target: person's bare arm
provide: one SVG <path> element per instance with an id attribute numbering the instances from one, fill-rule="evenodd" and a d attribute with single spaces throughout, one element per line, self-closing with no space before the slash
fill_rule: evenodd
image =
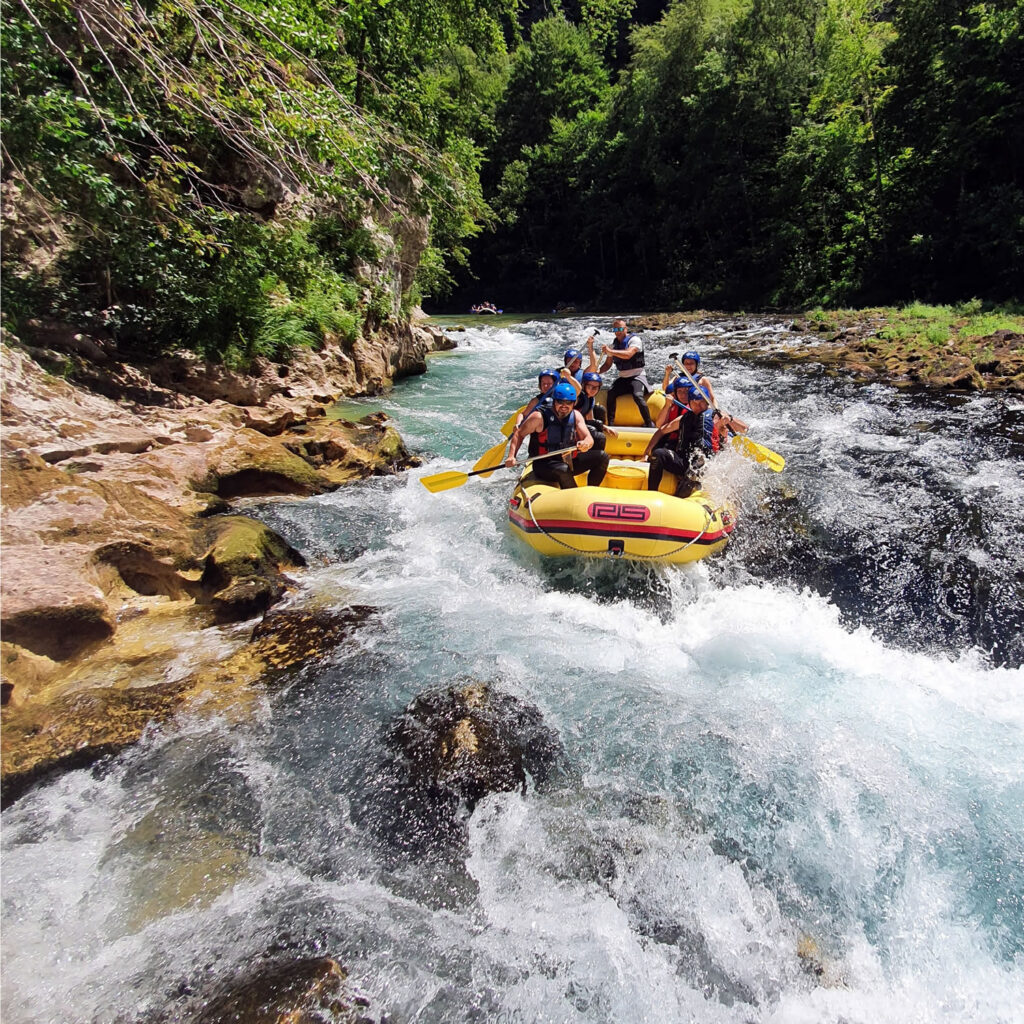
<path id="1" fill-rule="evenodd" d="M 571 384 L 576 392 L 577 398 L 582 390 L 582 384 L 578 381 L 575 378 L 567 367 L 563 367 L 560 372 L 561 381 Z"/>
<path id="2" fill-rule="evenodd" d="M 672 416 L 677 411 L 671 395 L 666 395 L 667 399 L 660 412 L 655 422 L 656 427 L 660 427 L 666 424 Z"/>
<path id="3" fill-rule="evenodd" d="M 681 427 L 681 417 L 675 417 L 677 418 L 656 429 L 649 442 L 643 454 L 642 458 L 647 460 L 659 441 L 664 436 Z"/>
<path id="4" fill-rule="evenodd" d="M 640 349 L 640 345 L 631 345 L 624 349 L 615 349 L 610 346 L 604 345 L 602 351 L 606 357 L 606 365 L 611 366 L 609 359 L 616 359 L 625 360 L 633 357 Z"/>
<path id="5" fill-rule="evenodd" d="M 508 466 L 515 465 L 516 455 L 522 442 L 528 435 L 541 429 L 543 425 L 543 418 L 539 412 L 534 412 L 524 419 L 520 426 L 515 429 L 510 439 L 508 454 L 504 464 Z"/>
<path id="6" fill-rule="evenodd" d="M 577 442 L 577 449 L 582 452 L 586 452 L 592 448 L 594 444 L 594 440 L 585 422 L 583 417 L 578 411 L 574 410 L 573 415 L 575 419 Z"/>
<path id="7" fill-rule="evenodd" d="M 516 424 L 517 430 L 536 409 L 538 404 L 538 399 L 534 396 L 519 415 L 517 415 Z"/>

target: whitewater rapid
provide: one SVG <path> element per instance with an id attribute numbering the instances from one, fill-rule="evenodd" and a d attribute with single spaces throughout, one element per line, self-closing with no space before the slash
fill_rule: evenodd
<path id="1" fill-rule="evenodd" d="M 805 372 L 784 374 L 730 357 L 730 321 L 648 335 L 652 357 L 699 346 L 723 404 L 751 424 L 751 434 L 787 456 L 787 472 L 776 478 L 729 454 L 709 483 L 741 504 L 740 535 L 721 558 L 678 569 L 541 560 L 508 535 L 502 474 L 431 496 L 418 477 L 470 463 L 498 439 L 497 427 L 530 391 L 536 372 L 585 338 L 586 321 L 474 327 L 422 377 L 402 383 L 383 404 L 426 464 L 411 473 L 363 482 L 322 497 L 248 504 L 310 559 L 296 604 L 376 607 L 353 641 L 271 687 L 244 721 L 185 714 L 98 769 L 72 772 L 31 792 L 3 814 L 3 1020 L 7 1022 L 180 1020 L 209 982 L 242 972 L 269 949 L 336 957 L 370 1001 L 370 1017 L 392 1021 L 713 1022 L 1019 1022 L 1024 1001 L 1024 672 L 1021 668 L 1021 510 L 1007 495 L 1024 496 L 1024 450 L 1010 428 L 981 446 L 972 423 L 1017 422 L 1021 410 L 984 396 L 956 406 Z M 561 787 L 489 796 L 470 815 L 465 856 L 406 860 L 380 847 L 360 811 L 377 786 L 386 729 L 423 689 L 468 676 L 487 680 L 536 706 L 560 738 L 573 771 Z"/>

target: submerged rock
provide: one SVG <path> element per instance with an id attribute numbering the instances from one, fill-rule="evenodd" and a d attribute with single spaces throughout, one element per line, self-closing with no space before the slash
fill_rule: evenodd
<path id="1" fill-rule="evenodd" d="M 351 989 L 346 970 L 331 958 L 310 958 L 266 965 L 251 974 L 222 983 L 203 999 L 203 1005 L 186 1018 L 190 1024 L 320 1024 L 326 1020 L 336 1024 L 371 1024 L 371 1019 L 364 1015 L 370 1005 L 368 1000 Z M 176 1014 L 162 1018 L 167 1021 L 181 1019 Z"/>
<path id="2" fill-rule="evenodd" d="M 426 787 L 437 787 L 464 801 L 470 810 L 487 793 L 524 789 L 528 772 L 542 788 L 554 772 L 562 750 L 556 732 L 546 727 L 537 708 L 477 680 L 464 685 L 422 694 L 408 706 L 392 734 L 393 740 L 408 760 L 413 775 Z"/>
<path id="3" fill-rule="evenodd" d="M 136 741 L 149 723 L 165 720 L 181 706 L 187 682 L 183 680 L 147 687 L 98 687 L 66 694 L 46 703 L 29 703 L 4 709 L 3 728 L 2 781 L 0 785 L 0 800 L 5 807 L 38 781 L 56 772 L 84 767 Z"/>
<path id="4" fill-rule="evenodd" d="M 368 605 L 353 605 L 338 611 L 322 609 L 288 609 L 269 613 L 254 627 L 252 638 L 268 668 L 279 669 L 290 668 L 309 660 L 329 654 L 347 640 L 372 616 L 377 613 L 377 609 Z"/>
<path id="5" fill-rule="evenodd" d="M 5 677 L 9 680 L 4 700 L 0 770 L 4 806 L 37 782 L 57 772 L 86 767 L 137 741 L 150 724 L 163 722 L 188 703 L 237 716 L 245 710 L 261 686 L 272 683 L 283 670 L 294 669 L 315 658 L 327 656 L 352 637 L 376 610 L 360 604 L 341 609 L 285 610 L 269 614 L 254 628 L 250 641 L 227 655 L 218 645 L 194 652 L 194 663 L 183 665 L 181 637 L 194 627 L 195 608 L 189 600 L 172 604 L 152 602 L 139 604 L 134 615 L 122 622 L 111 642 L 95 655 L 60 664 L 6 642 L 0 646 Z M 138 679 L 169 677 L 173 680 L 143 687 Z"/>
<path id="6" fill-rule="evenodd" d="M 553 788 L 565 780 L 571 770 L 557 732 L 546 725 L 538 708 L 487 683 L 471 680 L 421 694 L 410 703 L 386 738 L 395 754 L 382 765 L 363 805 L 352 808 L 356 821 L 369 827 L 392 851 L 416 858 L 430 855 L 455 860 L 463 855 L 467 837 L 466 818 L 479 800 L 489 793 L 526 789 L 528 778 L 540 789 Z"/>

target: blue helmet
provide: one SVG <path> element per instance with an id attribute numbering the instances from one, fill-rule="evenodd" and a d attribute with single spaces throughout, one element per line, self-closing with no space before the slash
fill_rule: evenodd
<path id="1" fill-rule="evenodd" d="M 582 353 L 578 350 L 574 348 L 570 348 L 565 351 L 564 356 L 564 361 L 566 366 L 577 359 L 582 360 Z"/>
<path id="2" fill-rule="evenodd" d="M 687 360 L 693 360 L 696 365 L 700 366 L 700 357 L 699 353 L 693 350 L 691 350 L 684 353 L 682 357 L 683 363 Z"/>
<path id="3" fill-rule="evenodd" d="M 671 394 L 681 387 L 690 388 L 689 382 L 685 380 L 682 376 L 678 376 L 670 382 L 665 392 Z"/>
<path id="4" fill-rule="evenodd" d="M 538 375 L 538 381 L 547 376 L 556 381 L 559 379 L 560 375 L 558 371 L 554 369 L 549 368 L 547 369 L 543 369 Z"/>
<path id="5" fill-rule="evenodd" d="M 576 392 L 572 385 L 562 382 L 555 386 L 553 393 L 553 401 L 568 401 L 575 402 L 577 397 Z"/>
<path id="6" fill-rule="evenodd" d="M 687 396 L 690 401 L 695 400 L 702 400 L 710 404 L 710 397 L 708 392 L 703 388 L 691 386 L 687 392 Z"/>
<path id="7" fill-rule="evenodd" d="M 596 382 L 600 385 L 602 382 L 602 378 L 599 373 L 588 371 L 583 374 L 582 379 L 583 384 L 592 382 Z"/>

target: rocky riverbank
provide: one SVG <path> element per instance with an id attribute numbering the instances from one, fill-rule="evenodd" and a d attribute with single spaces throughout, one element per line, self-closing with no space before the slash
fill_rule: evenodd
<path id="1" fill-rule="evenodd" d="M 252 639 L 225 626 L 263 613 L 288 593 L 303 558 L 269 528 L 232 510 L 231 501 L 249 496 L 323 493 L 354 479 L 393 472 L 416 463 L 383 413 L 354 422 L 330 418 L 327 408 L 342 396 L 377 393 L 398 376 L 426 370 L 426 353 L 454 346 L 440 330 L 422 325 L 346 349 L 331 341 L 285 366 L 260 361 L 245 374 L 206 364 L 185 353 L 146 364 L 124 362 L 97 341 L 52 325 L 38 325 L 28 340 L 6 339 L 0 350 L 2 365 L 2 529 L 3 796 L 8 801 L 46 771 L 88 762 L 135 740 L 149 722 L 164 718 L 187 702 L 240 692 L 269 669 L 313 655 L 317 635 L 347 629 L 349 616 L 324 615 L 279 638 L 268 628 Z M 301 651 L 290 640 L 305 633 Z"/>
<path id="2" fill-rule="evenodd" d="M 735 317 L 737 339 L 730 345 L 734 353 L 747 359 L 779 365 L 814 363 L 827 367 L 832 372 L 849 373 L 863 380 L 881 380 L 899 387 L 924 387 L 957 390 L 987 390 L 1024 391 L 1024 316 L 958 311 L 942 307 L 910 307 L 904 310 L 889 309 L 819 312 L 798 315 L 756 316 L 757 325 L 774 324 L 777 329 L 772 333 L 748 332 L 742 316 Z M 635 318 L 630 325 L 638 332 L 663 329 L 683 323 L 720 322 L 724 315 L 698 311 L 689 313 L 648 315 Z"/>

